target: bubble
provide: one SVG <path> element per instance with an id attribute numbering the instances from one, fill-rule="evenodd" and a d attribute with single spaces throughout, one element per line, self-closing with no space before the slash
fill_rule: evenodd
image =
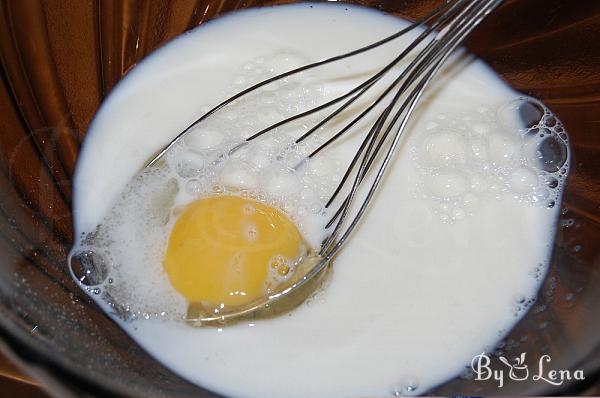
<path id="1" fill-rule="evenodd" d="M 463 200 L 463 206 L 470 208 L 476 206 L 479 202 L 479 200 L 477 196 L 471 193 L 468 193 L 464 195 Z"/>
<path id="2" fill-rule="evenodd" d="M 535 196 L 532 197 L 532 201 L 536 201 L 546 199 L 549 197 L 550 197 L 550 191 L 547 189 L 545 189 L 541 188 L 543 189 L 538 189 Z"/>
<path id="3" fill-rule="evenodd" d="M 229 153 L 226 151 L 222 151 L 217 154 L 215 159 L 212 163 L 214 164 L 212 165 L 218 165 L 226 161 L 229 157 Z"/>
<path id="4" fill-rule="evenodd" d="M 455 164 L 460 164 L 464 163 L 466 152 L 466 145 L 464 140 L 458 133 L 448 130 L 444 130 L 429 135 L 424 139 L 422 146 L 422 152 L 425 158 L 431 165 L 436 166 Z"/>
<path id="5" fill-rule="evenodd" d="M 308 211 L 305 206 L 299 206 L 296 210 L 296 214 L 301 217 L 305 216 L 306 215 Z"/>
<path id="6" fill-rule="evenodd" d="M 304 202 L 311 202 L 316 200 L 317 196 L 313 190 L 307 187 L 305 187 L 300 191 L 299 196 L 300 200 Z"/>
<path id="7" fill-rule="evenodd" d="M 278 274 L 281 276 L 287 276 L 290 270 L 290 266 L 287 264 L 282 264 L 277 270 Z"/>
<path id="8" fill-rule="evenodd" d="M 435 196 L 439 198 L 453 198 L 459 196 L 465 192 L 467 188 L 467 182 L 464 175 L 460 171 L 453 169 L 441 169 L 428 176 L 426 183 L 428 190 Z"/>
<path id="9" fill-rule="evenodd" d="M 247 156 L 247 161 L 257 168 L 260 169 L 267 167 L 271 162 L 271 155 L 267 151 L 263 150 L 258 150 Z"/>
<path id="10" fill-rule="evenodd" d="M 488 139 L 488 146 L 490 159 L 497 165 L 506 167 L 513 166 L 518 162 L 522 154 L 522 144 L 520 139 L 517 135 L 499 134 L 493 134 Z"/>
<path id="11" fill-rule="evenodd" d="M 314 214 L 319 214 L 323 209 L 323 205 L 319 202 L 314 202 L 310 207 L 310 211 Z"/>
<path id="12" fill-rule="evenodd" d="M 219 178 L 223 185 L 230 189 L 239 189 L 246 190 L 258 188 L 258 174 L 254 168 L 245 162 L 231 160 L 225 164 L 222 170 L 221 170 Z"/>
<path id="13" fill-rule="evenodd" d="M 310 174 L 318 177 L 322 177 L 329 174 L 333 171 L 333 166 L 330 161 L 328 161 L 325 157 L 321 156 L 316 157 L 312 158 L 308 161 L 307 166 L 307 170 Z"/>
<path id="14" fill-rule="evenodd" d="M 557 122 L 556 118 L 551 114 L 546 114 L 543 119 L 543 122 L 545 126 L 551 127 L 555 126 Z"/>
<path id="15" fill-rule="evenodd" d="M 297 55 L 287 52 L 285 52 L 274 56 L 270 58 L 266 64 L 266 67 L 272 74 L 277 75 L 291 70 L 300 67 L 306 63 L 302 58 Z"/>
<path id="16" fill-rule="evenodd" d="M 482 175 L 476 174 L 472 176 L 471 177 L 470 182 L 470 186 L 473 191 L 478 192 L 484 192 L 487 188 L 489 184 L 488 185 L 486 178 Z"/>
<path id="17" fill-rule="evenodd" d="M 186 183 L 185 188 L 187 193 L 191 195 L 196 195 L 202 191 L 203 186 L 202 182 L 198 179 L 191 179 Z"/>
<path id="18" fill-rule="evenodd" d="M 552 176 L 548 176 L 545 183 L 549 188 L 553 189 L 558 187 L 559 183 L 558 179 Z"/>
<path id="19" fill-rule="evenodd" d="M 487 145 L 484 140 L 480 139 L 471 139 L 470 144 L 471 156 L 475 159 L 479 161 L 485 161 L 489 158 Z"/>
<path id="20" fill-rule="evenodd" d="M 244 204 L 242 207 L 242 214 L 245 216 L 249 216 L 255 213 L 256 212 L 256 208 L 250 204 Z"/>
<path id="21" fill-rule="evenodd" d="M 458 208 L 453 208 L 448 211 L 444 212 L 441 213 L 439 217 L 442 222 L 449 223 L 462 220 L 467 216 L 467 214 L 464 209 L 460 208 L 456 207 Z"/>
<path id="22" fill-rule="evenodd" d="M 288 153 L 287 153 L 284 158 L 285 162 L 286 165 L 291 168 L 296 168 L 296 166 L 300 165 L 305 160 L 305 156 L 297 152 L 293 151 L 292 151 Z"/>
<path id="23" fill-rule="evenodd" d="M 188 148 L 195 151 L 202 152 L 213 149 L 220 145 L 223 141 L 225 135 L 221 132 L 216 130 L 203 127 L 198 127 L 188 133 L 184 138 L 184 142 Z"/>
<path id="24" fill-rule="evenodd" d="M 472 126 L 473 131 L 481 135 L 489 133 L 491 129 L 491 127 L 489 124 L 482 122 L 479 121 L 472 124 L 471 128 Z"/>
<path id="25" fill-rule="evenodd" d="M 514 300 L 517 304 L 521 304 L 525 303 L 526 299 L 526 297 L 525 296 L 521 294 L 517 294 L 514 299 Z"/>
<path id="26" fill-rule="evenodd" d="M 211 188 L 212 192 L 216 194 L 221 194 L 225 192 L 225 188 L 222 184 L 218 183 L 214 183 Z"/>
<path id="27" fill-rule="evenodd" d="M 527 139 L 540 137 L 539 138 L 549 135 L 553 134 L 552 133 L 549 129 L 545 128 L 530 128 L 532 129 L 528 129 L 525 133 L 525 136 Z"/>
<path id="28" fill-rule="evenodd" d="M 565 228 L 567 228 L 572 227 L 575 223 L 573 219 L 571 218 L 560 221 L 562 222 L 561 223 L 561 226 Z"/>
<path id="29" fill-rule="evenodd" d="M 419 387 L 419 383 L 417 378 L 411 376 L 406 378 L 397 386 L 392 388 L 392 395 L 396 397 L 400 397 L 408 394 L 410 395 L 414 394 Z"/>
<path id="30" fill-rule="evenodd" d="M 87 286 L 95 286 L 100 285 L 105 282 L 109 274 L 109 264 L 105 254 L 96 249 L 80 249 L 71 255 L 68 262 L 69 268 L 74 278 L 84 285 Z"/>
<path id="31" fill-rule="evenodd" d="M 413 377 L 409 377 L 404 380 L 403 384 L 403 388 L 404 392 L 409 393 L 413 393 L 418 389 L 419 385 L 418 379 L 417 379 Z"/>
<path id="32" fill-rule="evenodd" d="M 204 169 L 204 158 L 200 155 L 193 152 L 188 151 L 181 153 L 176 156 L 176 171 L 181 177 L 186 178 L 195 177 L 201 175 Z"/>
<path id="33" fill-rule="evenodd" d="M 552 173 L 559 171 L 566 161 L 568 155 L 567 148 L 564 142 L 553 136 L 549 136 L 539 143 L 536 154 L 541 164 L 540 166 L 544 171 Z"/>
<path id="34" fill-rule="evenodd" d="M 527 194 L 532 192 L 539 186 L 539 182 L 537 173 L 533 170 L 527 167 L 520 167 L 513 172 L 512 172 L 509 178 L 511 189 L 515 192 L 521 194 Z"/>
<path id="35" fill-rule="evenodd" d="M 516 126 L 521 131 L 525 131 L 529 128 L 534 127 L 541 121 L 545 113 L 543 105 L 533 98 L 519 97 L 500 109 L 498 115 L 501 121 L 506 126 L 512 129 Z"/>
<path id="36" fill-rule="evenodd" d="M 254 223 L 247 223 L 242 227 L 243 229 L 243 234 L 245 237 L 247 241 L 252 242 L 256 241 L 259 237 L 259 230 L 256 224 Z"/>
<path id="37" fill-rule="evenodd" d="M 518 108 L 521 120 L 525 126 L 530 127 L 538 123 L 541 119 L 544 114 L 544 107 L 538 102 L 534 100 L 530 99 L 522 99 L 520 104 Z"/>
<path id="38" fill-rule="evenodd" d="M 269 263 L 270 265 L 270 269 L 275 272 L 270 274 L 275 280 L 279 280 L 287 278 L 293 270 L 293 262 L 286 258 L 281 255 L 275 255 L 270 259 Z"/>
<path id="39" fill-rule="evenodd" d="M 281 143 L 272 137 L 268 136 L 263 136 L 254 141 L 242 148 L 238 152 L 239 158 L 255 167 L 257 169 L 261 169 L 266 167 L 272 163 L 275 159 L 275 155 L 281 152 Z"/>
<path id="40" fill-rule="evenodd" d="M 261 175 L 261 179 L 260 181 L 263 188 L 267 193 L 276 197 L 289 197 L 299 192 L 301 188 L 300 182 L 294 171 L 288 168 L 278 168 L 276 167 L 266 171 Z"/>

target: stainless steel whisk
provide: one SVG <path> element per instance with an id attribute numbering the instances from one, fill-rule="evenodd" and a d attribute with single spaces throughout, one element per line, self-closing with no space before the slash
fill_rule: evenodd
<path id="1" fill-rule="evenodd" d="M 365 136 L 337 187 L 325 207 L 330 209 L 342 191 L 347 191 L 327 225 L 330 232 L 317 253 L 299 261 L 292 276 L 269 295 L 240 307 L 206 308 L 199 304 L 192 304 L 188 313 L 188 321 L 197 326 L 222 324 L 246 318 L 271 316 L 294 307 L 308 297 L 317 286 L 331 260 L 343 246 L 365 212 L 377 189 L 396 149 L 410 117 L 425 89 L 454 50 L 460 46 L 468 36 L 503 0 L 445 0 L 440 6 L 428 15 L 396 33 L 377 42 L 355 50 L 294 69 L 256 84 L 227 99 L 193 122 L 162 150 L 146 167 L 153 166 L 184 136 L 193 128 L 219 110 L 262 87 L 301 72 L 361 54 L 379 47 L 415 30 L 420 34 L 405 47 L 398 56 L 368 79 L 342 95 L 323 104 L 280 121 L 250 136 L 229 151 L 233 152 L 257 138 L 290 122 L 338 105 L 334 110 L 303 135 L 296 139 L 296 143 L 300 143 L 319 130 L 361 97 L 403 60 L 410 55 L 415 57 L 384 90 L 361 112 L 309 155 L 308 160 L 331 145 L 381 104 L 385 106 Z M 349 211 L 357 197 L 358 189 L 370 170 L 376 168 L 376 172 L 353 217 L 349 217 Z"/>

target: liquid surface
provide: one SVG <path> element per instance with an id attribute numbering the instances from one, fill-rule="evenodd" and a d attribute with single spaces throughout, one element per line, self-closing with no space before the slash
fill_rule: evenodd
<path id="1" fill-rule="evenodd" d="M 548 263 L 564 179 L 568 169 L 568 141 L 559 121 L 540 103 L 512 91 L 482 63 L 464 55 L 455 57 L 428 92 L 403 136 L 400 149 L 370 211 L 337 259 L 326 285 L 298 309 L 282 317 L 220 328 L 196 329 L 182 322 L 188 300 L 174 289 L 162 265 L 170 234 L 181 214 L 176 208 L 208 195 L 237 195 L 271 204 L 289 216 L 310 246 L 318 247 L 328 213 L 323 207 L 348 163 L 368 125 L 368 119 L 331 150 L 296 170 L 292 167 L 344 124 L 340 121 L 302 145 L 292 145 L 296 138 L 315 124 L 316 118 L 281 128 L 231 156 L 225 155 L 230 145 L 276 121 L 349 89 L 376 71 L 404 46 L 400 43 L 336 65 L 335 69 L 291 79 L 232 106 L 194 132 L 167 158 L 164 167 L 132 179 L 149 158 L 205 110 L 252 83 L 300 65 L 353 49 L 387 36 L 405 25 L 405 21 L 373 11 L 344 5 L 302 4 L 239 12 L 209 23 L 169 43 L 129 73 L 104 103 L 88 133 L 75 178 L 75 223 L 79 239 L 73 253 L 100 259 L 107 269 L 85 286 L 93 297 L 149 353 L 181 376 L 224 395 L 240 397 L 349 397 L 423 393 L 461 372 L 474 355 L 491 348 L 522 317 L 535 296 Z"/>

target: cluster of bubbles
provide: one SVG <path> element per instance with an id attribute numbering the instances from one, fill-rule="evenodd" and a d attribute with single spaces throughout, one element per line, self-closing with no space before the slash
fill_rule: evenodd
<path id="1" fill-rule="evenodd" d="M 171 228 L 171 215 L 175 196 L 178 191 L 178 186 L 166 170 L 154 169 L 136 176 L 128 185 L 115 205 L 94 231 L 83 236 L 78 246 L 72 250 L 69 260 L 69 268 L 72 274 L 90 293 L 100 296 L 109 311 L 124 320 L 167 318 L 172 319 L 180 319 L 186 312 L 186 302 L 171 288 L 167 277 L 162 270 L 162 260 L 168 236 L 165 232 Z"/>
<path id="2" fill-rule="evenodd" d="M 306 236 L 321 230 L 326 221 L 325 205 L 341 178 L 339 161 L 329 156 L 306 157 L 325 141 L 318 131 L 298 144 L 297 139 L 316 124 L 316 120 L 296 121 L 279 127 L 249 142 L 244 139 L 277 122 L 316 105 L 322 97 L 323 87 L 305 75 L 301 80 L 285 79 L 264 87 L 215 113 L 192 129 L 168 151 L 160 162 L 143 170 L 130 182 L 109 214 L 93 233 L 82 236 L 80 245 L 72 251 L 69 263 L 72 275 L 92 293 L 100 295 L 113 312 L 124 319 L 181 318 L 185 313 L 187 304 L 171 287 L 167 277 L 162 270 L 162 260 L 167 245 L 169 232 L 178 216 L 190 202 L 209 196 L 233 195 L 256 200 L 280 209 L 289 216 Z M 238 77 L 228 90 L 235 94 L 253 84 L 308 62 L 293 53 L 282 53 L 266 58 L 258 58 L 246 64 Z M 273 285 L 293 274 L 295 260 L 274 257 L 269 265 L 269 284 Z M 249 241 L 256 237 L 256 229 L 249 225 L 245 232 Z"/>
<path id="3" fill-rule="evenodd" d="M 325 141 L 318 131 L 302 142 L 295 141 L 312 127 L 317 121 L 305 120 L 288 123 L 250 141 L 244 140 L 265 128 L 316 105 L 322 96 L 322 87 L 304 77 L 301 84 L 293 79 L 285 79 L 259 89 L 258 93 L 240 99 L 227 110 L 218 112 L 194 128 L 171 150 L 166 159 L 168 167 L 177 171 L 174 175 L 181 189 L 177 202 L 188 202 L 194 199 L 217 194 L 231 194 L 257 200 L 282 209 L 303 229 L 302 222 L 307 215 L 324 215 L 324 206 L 341 178 L 339 162 L 326 156 L 307 158 L 310 153 Z M 244 72 L 236 82 L 239 87 L 232 88 L 233 92 L 306 62 L 298 57 L 287 52 L 267 59 L 259 58 L 245 65 Z"/>
<path id="4" fill-rule="evenodd" d="M 412 376 L 408 376 L 403 379 L 399 385 L 392 388 L 392 397 L 399 397 L 409 395 L 414 395 L 418 393 L 419 385 L 419 381 L 416 377 Z"/>
<path id="5" fill-rule="evenodd" d="M 416 166 L 420 176 L 414 190 L 417 195 L 431 202 L 442 222 L 456 222 L 476 212 L 478 203 L 488 200 L 513 200 L 533 206 L 552 208 L 559 202 L 569 167 L 569 140 L 562 124 L 552 112 L 536 99 L 521 96 L 508 103 L 495 107 L 482 107 L 461 115 L 440 115 L 424 124 L 425 136 L 412 150 Z M 535 314 L 543 312 L 548 305 L 537 303 L 539 298 L 516 294 L 508 305 L 513 316 L 520 319 L 528 310 Z M 516 338 L 505 338 L 507 330 L 499 330 L 498 335 L 500 342 L 494 346 L 484 347 L 484 351 L 499 356 L 518 349 L 529 340 L 527 335 Z M 541 297 L 545 303 L 552 301 L 557 284 L 556 277 L 551 276 Z M 537 283 L 541 283 L 548 267 L 542 262 L 533 267 L 529 273 Z M 468 364 L 458 377 L 471 381 L 476 376 Z M 542 320 L 536 324 L 540 330 L 549 327 L 549 321 Z M 409 395 L 410 391 L 398 387 L 396 395 Z M 560 224 L 565 228 L 570 227 L 574 222 L 568 218 Z M 566 303 L 576 295 L 570 294 L 562 298 Z"/>
<path id="6" fill-rule="evenodd" d="M 512 309 L 514 317 L 520 317 L 536 302 L 536 298 L 532 297 L 528 298 L 521 294 L 517 294 L 514 299 L 512 304 Z"/>
<path id="7" fill-rule="evenodd" d="M 541 262 L 534 267 L 530 270 L 529 274 L 533 277 L 535 278 L 536 282 L 541 282 L 545 274 L 546 268 Z"/>
<path id="8" fill-rule="evenodd" d="M 421 196 L 434 202 L 434 206 L 441 220 L 447 222 L 458 221 L 475 212 L 479 203 L 492 198 L 501 199 L 509 197 L 524 203 L 552 208 L 558 201 L 569 166 L 568 137 L 562 124 L 550 110 L 537 100 L 527 97 L 519 97 L 506 104 L 496 107 L 480 107 L 472 112 L 454 116 L 439 115 L 433 120 L 429 120 L 424 126 L 426 133 L 420 143 L 412 149 L 416 165 L 422 176 L 417 184 L 416 191 Z"/>
<path id="9" fill-rule="evenodd" d="M 275 255 L 269 262 L 270 267 L 277 275 L 281 277 L 285 277 L 288 275 L 293 264 L 290 263 L 290 259 L 280 255 Z"/>
<path id="10" fill-rule="evenodd" d="M 265 283 L 265 291 L 269 294 L 273 293 L 281 283 L 287 280 L 293 276 L 296 270 L 296 265 L 300 263 L 305 256 L 309 254 L 309 249 L 306 247 L 302 247 L 300 256 L 296 258 L 290 258 L 280 255 L 275 255 L 268 261 L 267 277 Z"/>

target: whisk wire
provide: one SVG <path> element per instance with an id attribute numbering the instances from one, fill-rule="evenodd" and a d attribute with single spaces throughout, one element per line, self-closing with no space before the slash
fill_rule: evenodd
<path id="1" fill-rule="evenodd" d="M 376 131 L 369 139 L 369 145 L 361 161 L 360 167 L 352 186 L 350 192 L 338 210 L 342 209 L 337 225 L 324 244 L 320 253 L 323 257 L 323 262 L 315 267 L 315 273 L 327 264 L 327 259 L 331 259 L 343 245 L 363 215 L 377 188 L 393 154 L 410 116 L 425 88 L 441 67 L 450 54 L 461 44 L 466 37 L 502 0 L 489 0 L 471 3 L 459 14 L 464 18 L 459 18 L 454 24 L 438 34 L 436 49 L 423 60 L 412 72 L 382 115 L 375 123 Z M 401 117 L 402 119 L 377 173 L 363 201 L 356 214 L 344 232 L 332 248 L 331 244 L 337 235 L 354 199 L 359 186 L 378 153 L 378 149 L 372 147 L 384 123 L 383 123 L 404 92 L 403 88 L 416 84 L 413 90 L 402 104 L 390 122 L 379 142 L 383 144 L 388 135 Z M 431 67 L 420 80 L 411 80 L 429 67 Z"/>
<path id="2" fill-rule="evenodd" d="M 332 121 L 373 88 L 403 60 L 416 52 L 413 59 L 399 72 L 397 77 L 361 112 L 342 127 L 308 155 L 307 159 L 312 158 L 356 127 L 358 123 L 377 109 L 383 108 L 369 128 L 325 207 L 333 214 L 326 226 L 329 235 L 322 243 L 316 261 L 305 274 L 270 294 L 265 301 L 256 302 L 236 312 L 208 315 L 195 321 L 201 322 L 219 322 L 249 314 L 268 306 L 311 281 L 320 274 L 344 245 L 362 218 L 373 198 L 396 151 L 410 118 L 426 88 L 456 48 L 460 46 L 468 35 L 503 0 L 445 0 L 441 5 L 423 18 L 401 30 L 377 42 L 352 51 L 294 69 L 255 84 L 220 103 L 193 122 L 151 160 L 147 166 L 151 166 L 161 159 L 173 145 L 194 127 L 224 107 L 263 87 L 298 73 L 370 51 L 394 40 L 419 27 L 418 35 L 391 61 L 369 78 L 345 93 L 322 104 L 275 123 L 250 136 L 229 151 L 234 152 L 254 139 L 285 124 L 322 111 L 337 104 L 342 103 L 310 129 L 294 141 L 298 144 Z M 371 179 L 366 190 L 359 192 L 359 188 L 367 178 Z M 338 208 L 332 209 L 334 202 Z M 387 105 L 382 103 L 389 98 Z"/>
<path id="3" fill-rule="evenodd" d="M 406 76 L 421 59 L 427 55 L 436 42 L 433 39 L 412 61 L 385 91 L 361 113 L 327 141 L 312 152 L 307 158 L 311 158 L 331 144 L 340 137 L 375 108 Z M 369 134 L 357 151 L 344 175 L 328 201 L 325 207 L 328 208 L 339 193 L 342 187 L 345 183 L 366 145 L 366 139 L 371 136 Z M 445 14 L 433 25 L 438 28 L 440 24 L 458 11 L 457 6 L 464 2 L 459 2 Z M 423 39 L 429 35 L 432 29 L 428 29 L 412 43 L 415 46 L 410 46 L 403 56 L 416 47 L 415 42 L 420 43 Z M 314 128 L 304 135 L 303 138 L 314 130 Z M 381 145 L 379 143 L 377 150 Z M 402 91 L 406 88 L 399 89 Z M 386 118 L 388 113 L 386 110 Z M 339 215 L 339 211 L 335 216 Z"/>
<path id="4" fill-rule="evenodd" d="M 428 44 L 402 72 L 400 75 L 374 103 L 378 103 L 389 94 L 394 87 L 400 82 L 404 80 L 404 83 L 398 91 L 397 94 L 375 123 L 367 136 L 363 141 L 341 180 L 327 203 L 326 208 L 328 208 L 342 189 L 357 163 L 367 145 L 369 140 L 373 138 L 373 130 L 378 128 L 378 125 L 382 127 L 381 118 L 385 120 L 408 87 L 414 83 L 414 78 L 432 63 L 436 59 L 430 54 L 439 55 L 443 52 L 436 53 L 441 45 L 445 43 L 442 39 L 436 37 Z M 406 101 L 390 124 L 388 128 L 378 142 L 374 150 L 375 154 L 379 152 L 381 147 L 385 141 L 395 123 L 410 100 L 412 96 L 409 96 Z M 330 227 L 341 212 L 341 209 L 348 205 L 347 197 L 326 226 Z M 371 156 L 367 162 L 365 174 L 369 170 L 371 165 L 375 159 L 375 156 Z M 364 174 L 359 177 L 359 184 L 363 180 Z M 466 7 L 462 14 L 468 11 L 471 7 Z M 404 79 L 409 72 L 411 74 L 405 81 Z M 463 21 L 461 18 L 458 23 Z M 323 148 L 319 148 L 316 152 Z"/>
<path id="5" fill-rule="evenodd" d="M 367 80 L 361 83 L 345 93 L 324 103 L 275 123 L 263 129 L 247 138 L 246 141 L 251 141 L 277 128 L 296 120 L 298 120 L 326 109 L 336 104 L 349 97 L 350 99 L 319 123 L 298 139 L 296 143 L 300 142 L 316 131 L 332 119 L 336 115 L 340 113 L 360 97 L 371 88 L 413 51 L 416 47 L 435 31 L 440 25 L 459 11 L 459 5 L 470 0 L 458 0 L 454 5 L 447 0 L 447 4 L 452 4 L 452 6 L 428 27 L 416 38 L 395 58 Z M 327 145 L 331 143 L 354 125 L 358 121 L 364 117 L 373 108 L 369 108 L 348 125 L 346 125 L 342 131 L 336 134 L 334 139 L 328 141 Z M 324 148 L 318 148 L 319 151 Z"/>
<path id="6" fill-rule="evenodd" d="M 441 5 L 425 16 L 407 27 L 381 40 L 348 52 L 299 67 L 277 75 L 257 83 L 224 100 L 196 119 L 192 122 L 184 129 L 149 161 L 145 167 L 150 167 L 154 165 L 163 158 L 168 151 L 183 137 L 195 127 L 226 106 L 255 91 L 260 88 L 293 75 L 347 58 L 355 56 L 369 51 L 396 39 L 413 30 L 428 23 L 438 15 L 449 7 L 452 0 L 446 0 Z"/>

